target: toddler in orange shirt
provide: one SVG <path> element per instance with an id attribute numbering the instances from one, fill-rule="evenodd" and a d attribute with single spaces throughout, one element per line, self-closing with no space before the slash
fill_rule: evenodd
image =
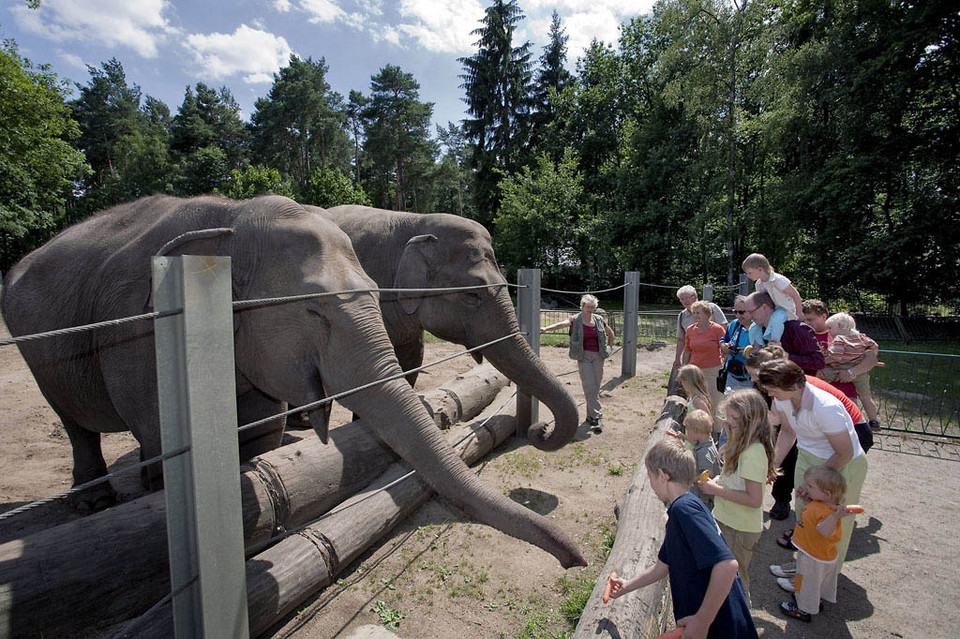
<path id="1" fill-rule="evenodd" d="M 810 501 L 803 511 L 801 521 L 797 522 L 792 539 L 793 543 L 798 548 L 795 580 L 792 586 L 787 578 L 777 579 L 783 589 L 795 591 L 795 601 L 781 602 L 780 609 L 787 616 L 807 622 L 820 611 L 821 598 L 835 604 L 837 584 L 837 544 L 841 537 L 841 518 L 850 515 L 842 503 L 846 490 L 846 482 L 841 473 L 826 465 L 809 467 L 804 474 L 804 482 L 797 491 Z"/>

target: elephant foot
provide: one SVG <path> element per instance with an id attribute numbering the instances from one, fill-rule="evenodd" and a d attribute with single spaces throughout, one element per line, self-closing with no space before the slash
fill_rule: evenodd
<path id="1" fill-rule="evenodd" d="M 117 503 L 117 494 L 109 483 L 104 483 L 71 495 L 70 502 L 76 512 L 82 515 L 89 515 L 109 508 Z"/>

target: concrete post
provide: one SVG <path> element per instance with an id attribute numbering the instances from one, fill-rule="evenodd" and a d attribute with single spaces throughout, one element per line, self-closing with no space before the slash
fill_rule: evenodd
<path id="1" fill-rule="evenodd" d="M 166 452 L 189 446 L 189 452 L 163 461 L 172 593 L 181 590 L 172 598 L 176 639 L 245 639 L 249 636 L 239 466 L 230 257 L 177 256 L 153 258 L 154 301 L 157 312 L 182 309 L 181 313 L 155 320 L 156 359 L 162 448 Z"/>
<path id="2" fill-rule="evenodd" d="M 539 355 L 540 337 L 540 325 L 541 271 L 537 269 L 518 269 L 518 304 L 517 315 L 520 328 L 529 344 L 535 353 Z M 518 391 L 517 400 L 517 435 L 526 439 L 528 428 L 538 420 L 538 401 L 531 396 Z"/>
<path id="3" fill-rule="evenodd" d="M 706 282 L 703 286 L 703 294 L 702 298 L 704 301 L 711 302 L 713 301 L 714 288 L 712 284 L 706 284 Z"/>
<path id="4" fill-rule="evenodd" d="M 745 296 L 751 294 L 751 283 L 748 277 L 745 273 L 741 273 L 739 277 L 739 293 Z"/>
<path id="5" fill-rule="evenodd" d="M 633 377 L 636 373 L 638 317 L 639 272 L 635 271 L 625 272 L 624 279 L 625 286 L 624 291 L 622 348 L 622 358 L 621 377 Z"/>

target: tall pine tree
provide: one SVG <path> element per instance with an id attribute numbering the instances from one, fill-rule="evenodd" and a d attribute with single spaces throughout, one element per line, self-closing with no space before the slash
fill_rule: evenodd
<path id="1" fill-rule="evenodd" d="M 525 16 L 514 0 L 494 0 L 481 21 L 482 26 L 471 33 L 478 36 L 476 55 L 458 60 L 463 64 L 462 86 L 466 93 L 468 118 L 463 121 L 465 135 L 471 142 L 470 166 L 475 172 L 474 194 L 479 222 L 490 225 L 500 202 L 499 185 L 501 172 L 512 173 L 522 166 L 527 151 L 531 124 L 532 74 L 528 42 L 514 47 L 514 36 L 517 25 Z"/>

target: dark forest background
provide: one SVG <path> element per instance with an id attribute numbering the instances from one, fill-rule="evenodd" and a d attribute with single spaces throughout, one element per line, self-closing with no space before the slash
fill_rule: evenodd
<path id="1" fill-rule="evenodd" d="M 229 90 L 198 83 L 187 87 L 175 110 L 127 82 L 120 59 L 89 67 L 89 81 L 69 86 L 40 61 L 25 60 L 10 40 L 0 50 L 0 271 L 65 227 L 111 205 L 158 192 L 184 196 L 215 192 L 239 199 L 270 192 L 325 207 L 351 202 L 414 212 L 446 212 L 476 219 L 492 231 L 500 264 L 511 280 L 516 267 L 541 268 L 546 286 L 596 289 L 621 283 L 625 270 L 639 270 L 642 282 L 734 284 L 745 255 L 761 251 L 804 295 L 855 309 L 911 314 L 957 312 L 960 307 L 960 48 L 960 18 L 954 2 L 871 0 L 662 0 L 649 14 L 623 24 L 618 43 L 595 42 L 568 72 L 565 27 L 555 13 L 548 45 L 539 51 L 514 36 L 525 15 L 517 1 L 494 0 L 475 31 L 476 51 L 460 60 L 467 119 L 432 127 L 433 105 L 420 100 L 418 80 L 398 66 L 386 65 L 363 87 L 344 96 L 330 90 L 325 59 L 291 57 L 245 123 Z"/>

